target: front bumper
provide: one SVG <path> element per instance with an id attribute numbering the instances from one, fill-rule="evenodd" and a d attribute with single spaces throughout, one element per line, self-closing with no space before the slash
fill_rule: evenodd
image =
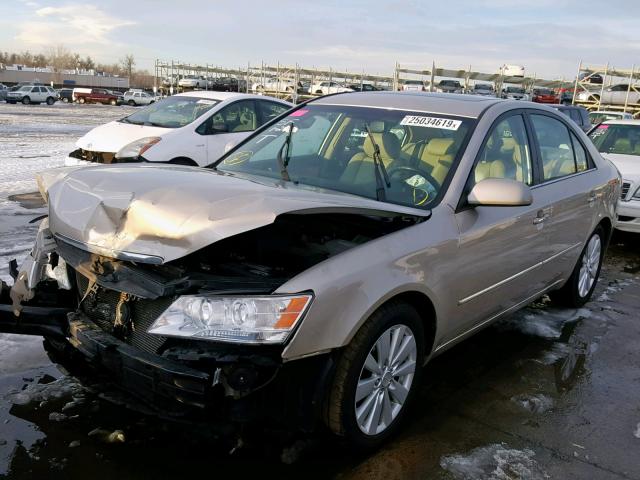
<path id="1" fill-rule="evenodd" d="M 622 231 L 637 233 L 640 233 L 640 201 L 631 200 L 629 201 L 622 201 L 618 202 L 617 217 L 615 228 Z"/>

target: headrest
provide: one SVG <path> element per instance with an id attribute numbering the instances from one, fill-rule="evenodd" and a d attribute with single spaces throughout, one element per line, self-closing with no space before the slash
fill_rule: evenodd
<path id="1" fill-rule="evenodd" d="M 373 121 L 368 123 L 369 128 L 372 133 L 384 133 L 384 129 L 385 125 L 383 121 Z"/>
<path id="2" fill-rule="evenodd" d="M 516 140 L 512 137 L 504 137 L 502 140 L 502 150 L 512 150 L 515 148 L 516 144 Z"/>
<path id="3" fill-rule="evenodd" d="M 446 155 L 450 147 L 453 145 L 454 141 L 453 139 L 435 138 L 430 140 L 426 147 L 425 152 L 432 155 L 436 155 L 440 156 L 442 155 Z"/>
<path id="4" fill-rule="evenodd" d="M 398 158 L 400 151 L 400 142 L 394 134 L 388 133 L 373 133 L 372 129 L 372 136 L 376 143 L 379 147 L 381 156 L 384 160 L 395 160 Z M 372 144 L 371 139 L 368 135 L 364 142 L 363 147 L 364 153 L 369 157 L 373 157 L 374 151 L 373 142 Z M 376 123 L 382 123 L 381 121 Z"/>

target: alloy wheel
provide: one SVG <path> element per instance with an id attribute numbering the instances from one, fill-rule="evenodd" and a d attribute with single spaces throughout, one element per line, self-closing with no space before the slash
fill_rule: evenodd
<path id="1" fill-rule="evenodd" d="M 356 389 L 354 406 L 356 419 L 359 428 L 365 435 L 377 435 L 383 432 L 391 425 L 402 409 L 408 397 L 416 371 L 417 347 L 415 338 L 411 329 L 405 325 L 399 324 L 391 327 L 381 334 L 370 350 L 361 371 Z"/>
<path id="2" fill-rule="evenodd" d="M 595 283 L 597 277 L 600 261 L 602 246 L 600 236 L 596 234 L 591 237 L 583 254 L 582 260 L 582 264 L 580 269 L 578 285 L 578 292 L 581 297 L 586 297 Z"/>

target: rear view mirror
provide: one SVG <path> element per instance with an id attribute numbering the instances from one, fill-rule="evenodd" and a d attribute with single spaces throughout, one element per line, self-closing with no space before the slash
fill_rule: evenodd
<path id="1" fill-rule="evenodd" d="M 472 206 L 527 206 L 532 204 L 533 200 L 530 188 L 525 184 L 516 180 L 500 178 L 488 178 L 478 182 L 472 189 L 467 198 L 467 203 Z"/>

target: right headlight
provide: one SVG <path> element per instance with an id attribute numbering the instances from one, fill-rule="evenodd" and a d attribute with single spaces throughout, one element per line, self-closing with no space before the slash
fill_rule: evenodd
<path id="1" fill-rule="evenodd" d="M 280 296 L 275 295 L 257 296 L 233 296 L 195 295 L 181 296 L 164 312 L 155 321 L 148 330 L 148 333 L 166 336 L 237 343 L 264 344 L 272 344 L 283 343 L 303 316 L 312 300 L 312 296 L 308 294 Z"/>
<path id="2" fill-rule="evenodd" d="M 635 200 L 640 200 L 640 187 L 638 187 L 632 197 Z"/>
<path id="3" fill-rule="evenodd" d="M 161 141 L 161 137 L 145 137 L 134 141 L 126 145 L 115 154 L 115 158 L 119 159 L 124 158 L 135 158 L 141 155 L 154 145 Z"/>

